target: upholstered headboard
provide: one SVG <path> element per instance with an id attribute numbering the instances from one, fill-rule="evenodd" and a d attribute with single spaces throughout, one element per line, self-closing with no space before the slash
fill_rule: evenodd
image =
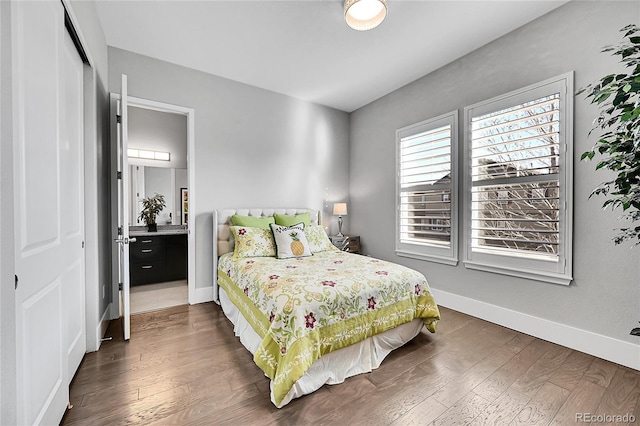
<path id="1" fill-rule="evenodd" d="M 283 214 L 294 215 L 308 212 L 310 215 L 310 220 L 311 224 L 321 224 L 320 212 L 314 209 L 300 208 L 238 208 L 236 209 L 228 209 L 214 210 L 213 215 L 213 275 L 214 299 L 218 304 L 217 265 L 219 256 L 229 252 L 233 251 L 233 243 L 230 230 L 230 217 L 236 214 L 240 215 L 260 217 L 271 216 L 275 214 Z"/>

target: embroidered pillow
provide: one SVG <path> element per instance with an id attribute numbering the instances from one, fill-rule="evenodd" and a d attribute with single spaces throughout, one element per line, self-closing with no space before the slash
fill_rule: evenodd
<path id="1" fill-rule="evenodd" d="M 265 229 L 253 227 L 237 226 L 231 226 L 230 229 L 235 240 L 234 255 L 235 258 L 255 257 L 272 257 L 276 255 L 276 249 L 272 233 L 270 229 Z"/>
<path id="2" fill-rule="evenodd" d="M 277 225 L 288 226 L 292 226 L 301 222 L 307 227 L 310 225 L 310 214 L 307 212 L 295 215 L 279 214 L 274 215 L 275 222 Z"/>
<path id="3" fill-rule="evenodd" d="M 309 248 L 309 244 L 304 231 L 304 223 L 299 223 L 292 226 L 284 226 L 273 224 L 270 225 L 276 245 L 276 257 L 281 259 L 286 258 L 311 256 L 312 254 Z"/>
<path id="4" fill-rule="evenodd" d="M 320 225 L 312 225 L 306 228 L 305 231 L 306 237 L 309 243 L 310 251 L 313 253 L 317 253 L 325 251 L 333 251 L 338 250 L 331 242 L 326 233 L 325 229 Z"/>

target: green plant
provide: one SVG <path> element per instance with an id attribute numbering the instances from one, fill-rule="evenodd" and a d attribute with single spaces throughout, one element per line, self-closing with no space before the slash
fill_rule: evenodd
<path id="1" fill-rule="evenodd" d="M 157 215 L 166 205 L 163 195 L 155 193 L 154 196 L 142 199 L 143 209 L 139 215 L 139 219 L 144 221 L 148 225 L 154 224 Z"/>
<path id="2" fill-rule="evenodd" d="M 634 240 L 636 245 L 640 243 L 640 225 L 634 227 L 633 222 L 640 221 L 640 28 L 636 25 L 628 25 L 621 30 L 627 40 L 615 46 L 605 47 L 601 52 L 613 52 L 612 55 L 619 55 L 621 63 L 632 70 L 627 74 L 623 73 L 606 75 L 596 82 L 580 90 L 578 94 L 586 92 L 592 103 L 600 105 L 600 115 L 594 122 L 594 126 L 589 135 L 596 129 L 602 129 L 604 132 L 591 150 L 583 153 L 581 159 L 591 160 L 598 154 L 602 156 L 595 169 L 607 169 L 616 173 L 616 177 L 599 185 L 590 195 L 603 195 L 607 198 L 602 207 L 622 208 L 622 219 L 631 221 L 631 226 L 620 229 L 620 233 L 614 238 L 614 243 L 619 244 L 627 240 Z"/>

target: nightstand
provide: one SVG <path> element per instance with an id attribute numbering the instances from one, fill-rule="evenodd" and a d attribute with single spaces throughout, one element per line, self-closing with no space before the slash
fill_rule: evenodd
<path id="1" fill-rule="evenodd" d="M 358 254 L 360 251 L 360 236 L 347 235 L 343 236 L 329 236 L 331 243 L 341 250 L 349 252 Z"/>

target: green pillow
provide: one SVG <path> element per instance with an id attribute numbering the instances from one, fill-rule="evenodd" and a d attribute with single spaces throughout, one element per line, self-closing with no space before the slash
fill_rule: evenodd
<path id="1" fill-rule="evenodd" d="M 307 212 L 295 215 L 279 214 L 274 214 L 275 220 L 275 224 L 283 226 L 292 226 L 299 223 L 304 223 L 305 227 L 308 227 L 310 223 L 310 214 Z"/>
<path id="2" fill-rule="evenodd" d="M 231 220 L 232 224 L 236 226 L 241 226 L 258 228 L 265 229 L 270 229 L 269 224 L 275 223 L 274 217 L 270 216 L 262 217 L 248 216 L 236 215 L 232 215 Z"/>

